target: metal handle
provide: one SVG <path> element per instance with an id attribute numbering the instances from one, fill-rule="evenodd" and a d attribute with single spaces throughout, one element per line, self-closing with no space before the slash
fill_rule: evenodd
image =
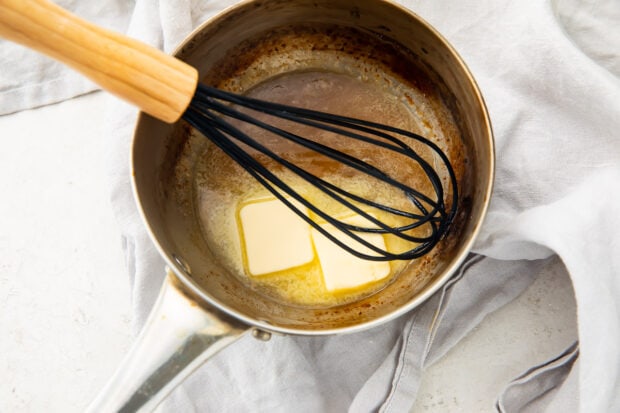
<path id="1" fill-rule="evenodd" d="M 137 340 L 110 381 L 88 408 L 87 412 L 142 412 L 151 411 L 178 385 L 198 367 L 216 353 L 239 338 L 243 332 L 248 331 L 248 327 L 225 315 L 207 311 L 182 292 L 173 273 L 169 271 L 159 296 L 143 329 Z"/>

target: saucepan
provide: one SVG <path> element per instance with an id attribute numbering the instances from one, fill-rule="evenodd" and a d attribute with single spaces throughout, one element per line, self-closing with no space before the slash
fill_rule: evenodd
<path id="1" fill-rule="evenodd" d="M 246 334 L 268 341 L 272 334 L 315 336 L 350 333 L 373 328 L 418 307 L 449 279 L 466 257 L 478 233 L 489 202 L 494 174 L 494 150 L 491 126 L 483 98 L 468 68 L 453 48 L 435 29 L 407 8 L 384 0 L 261 0 L 238 3 L 202 25 L 181 44 L 175 55 L 198 69 L 203 82 L 239 93 L 251 93 L 270 83 L 273 90 L 293 87 L 298 99 L 330 100 L 328 110 L 357 108 L 356 116 L 377 116 L 385 123 L 383 107 L 394 107 L 411 118 L 413 127 L 436 140 L 448 155 L 458 176 L 458 211 L 449 234 L 429 255 L 404 265 L 401 272 L 382 287 L 347 301 L 314 303 L 290 301 L 256 281 L 241 277 L 220 251 L 236 248 L 218 232 L 222 223 L 208 214 L 225 217 L 228 203 L 204 190 L 210 178 L 232 191 L 245 179 L 233 179 L 216 150 L 182 121 L 169 126 L 143 113 L 138 118 L 132 149 L 132 180 L 136 200 L 149 233 L 167 266 L 167 278 L 146 326 L 113 378 L 89 408 L 93 411 L 132 411 L 153 409 L 173 388 L 219 350 Z M 347 83 L 368 85 L 383 92 L 383 102 L 374 96 L 349 104 L 346 90 L 334 92 L 330 87 Z M 285 83 L 290 74 L 303 77 L 301 83 Z M 316 94 L 303 89 L 314 85 Z"/>

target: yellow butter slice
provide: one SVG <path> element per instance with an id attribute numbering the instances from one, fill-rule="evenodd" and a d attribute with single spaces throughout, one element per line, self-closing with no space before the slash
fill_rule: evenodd
<path id="1" fill-rule="evenodd" d="M 240 207 L 239 218 L 248 273 L 253 276 L 265 275 L 305 264 L 313 260 L 314 254 L 310 234 L 310 226 L 279 200 L 274 198 L 269 198 L 262 200 L 253 200 Z M 307 215 L 307 209 L 295 201 L 290 201 Z"/>
<path id="2" fill-rule="evenodd" d="M 325 286 L 328 291 L 333 292 L 358 288 L 370 283 L 378 281 L 388 276 L 391 270 L 389 262 L 365 260 L 357 257 L 338 246 L 313 227 L 312 232 L 313 240 L 322 272 Z M 371 255 L 376 254 L 369 248 L 353 240 L 330 224 L 326 223 L 320 226 L 340 240 L 358 251 Z M 385 249 L 385 241 L 382 234 L 364 233 L 357 233 L 361 238 L 380 248 Z M 358 215 L 346 219 L 345 222 L 360 226 L 367 226 L 372 225 L 364 218 Z"/>

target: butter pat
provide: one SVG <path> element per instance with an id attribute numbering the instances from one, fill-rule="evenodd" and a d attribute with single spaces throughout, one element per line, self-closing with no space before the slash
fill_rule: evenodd
<path id="1" fill-rule="evenodd" d="M 317 230 L 313 228 L 312 233 L 314 243 L 322 271 L 325 286 L 328 291 L 333 292 L 357 288 L 382 279 L 390 274 L 391 268 L 389 262 L 381 261 L 370 261 L 359 258 L 346 251 L 331 241 Z M 371 255 L 375 252 L 353 240 L 330 224 L 324 224 L 320 226 L 348 246 L 358 251 Z M 385 249 L 385 241 L 382 234 L 358 233 L 360 237 L 378 248 Z M 369 222 L 361 216 L 355 216 L 344 221 L 351 224 L 361 226 L 368 226 Z"/>
<path id="2" fill-rule="evenodd" d="M 242 206 L 239 212 L 239 225 L 241 230 L 248 272 L 254 276 L 263 275 L 287 269 L 305 264 L 313 260 L 314 254 L 310 233 L 310 226 L 279 200 L 274 198 L 269 198 L 264 200 L 252 201 Z M 295 201 L 290 201 L 307 215 L 307 208 Z"/>

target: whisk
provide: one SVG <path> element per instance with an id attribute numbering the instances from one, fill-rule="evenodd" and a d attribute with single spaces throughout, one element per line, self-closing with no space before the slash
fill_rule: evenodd
<path id="1" fill-rule="evenodd" d="M 0 0 L 0 35 L 35 49 L 67 64 L 93 80 L 105 89 L 136 105 L 145 112 L 161 120 L 172 123 L 182 118 L 220 148 L 277 198 L 319 232 L 348 252 L 362 259 L 377 261 L 415 259 L 427 254 L 448 232 L 455 216 L 458 202 L 457 179 L 449 159 L 437 144 L 417 134 L 398 128 L 369 121 L 270 102 L 224 91 L 199 83 L 197 71 L 192 67 L 158 50 L 126 37 L 100 28 L 80 19 L 46 0 Z M 398 190 L 408 201 L 408 208 L 377 200 L 348 190 L 304 169 L 238 127 L 238 122 L 245 123 L 334 161 L 377 183 Z M 415 164 L 432 189 L 431 193 L 425 193 L 397 179 L 368 159 L 359 159 L 340 149 L 253 116 L 249 110 L 329 133 L 341 140 L 373 145 L 380 151 L 388 151 L 399 157 L 405 157 Z M 296 176 L 305 184 L 319 191 L 324 198 L 361 217 L 367 224 L 352 223 L 329 213 L 333 208 L 310 201 L 278 174 L 260 161 L 256 153 L 262 154 Z M 361 234 L 383 234 L 396 237 L 407 242 L 405 250 L 391 251 L 368 240 Z M 428 149 L 434 155 L 424 157 L 412 147 L 414 142 Z M 387 223 L 386 216 L 396 217 L 398 224 Z M 328 230 L 323 223 L 329 223 L 336 231 Z"/>

